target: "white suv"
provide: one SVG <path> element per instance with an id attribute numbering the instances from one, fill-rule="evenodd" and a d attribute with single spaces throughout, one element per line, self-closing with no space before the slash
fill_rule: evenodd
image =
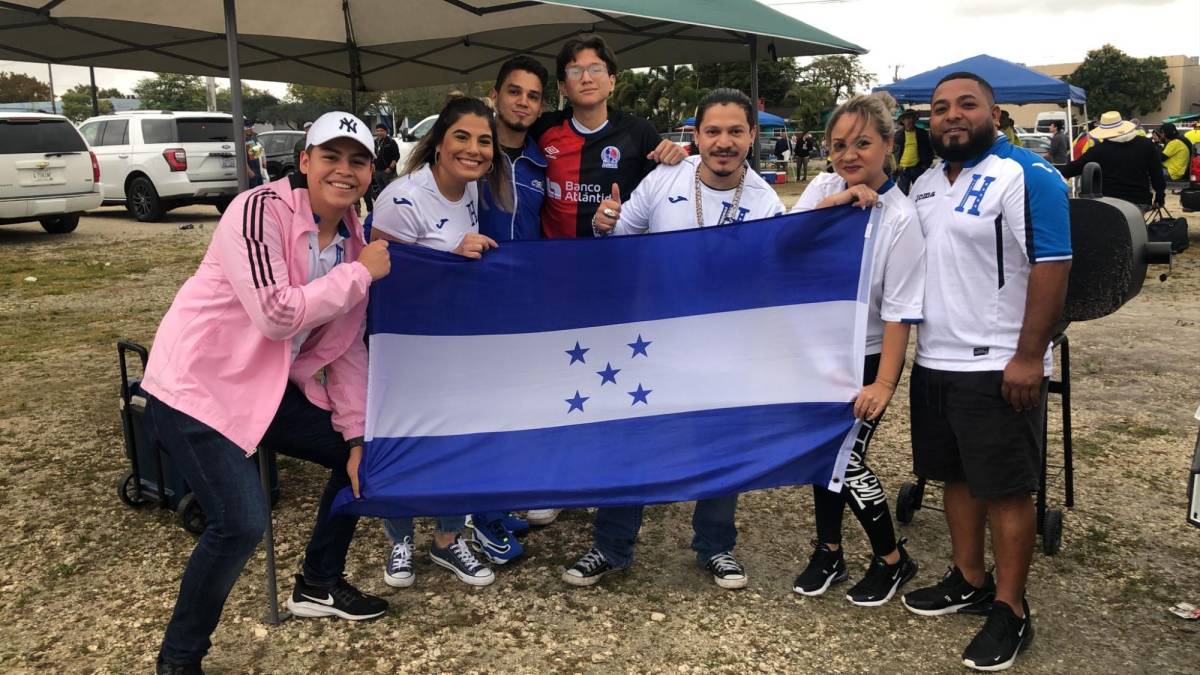
<path id="1" fill-rule="evenodd" d="M 102 198 L 98 187 L 100 175 L 97 159 L 74 126 L 64 116 L 21 112 L 0 113 L 0 224 L 39 221 L 46 231 L 53 234 L 69 233 L 77 227 L 80 213 L 100 206 Z"/>
<path id="2" fill-rule="evenodd" d="M 90 118 L 79 129 L 98 157 L 102 178 L 102 191 L 105 204 L 123 204 L 140 222 L 158 221 L 168 209 L 198 203 L 214 204 L 222 212 L 237 192 L 236 156 L 232 116 L 222 113 L 142 111 L 131 111 Z"/>

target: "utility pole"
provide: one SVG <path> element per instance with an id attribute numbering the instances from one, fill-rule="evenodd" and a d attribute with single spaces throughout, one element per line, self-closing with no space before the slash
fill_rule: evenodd
<path id="1" fill-rule="evenodd" d="M 893 83 L 899 81 L 898 73 L 899 69 L 904 64 L 897 64 L 893 66 Z"/>
<path id="2" fill-rule="evenodd" d="M 89 67 L 89 72 L 91 91 L 91 99 L 93 116 L 99 116 L 98 95 L 94 73 L 94 67 Z"/>
<path id="3" fill-rule="evenodd" d="M 53 114 L 57 114 L 57 109 L 55 99 L 52 64 L 47 63 L 49 77 L 50 97 L 50 101 Z"/>
<path id="4" fill-rule="evenodd" d="M 217 111 L 216 88 L 215 77 L 211 76 L 206 77 L 207 98 L 208 102 L 207 107 L 207 112 L 213 112 Z"/>

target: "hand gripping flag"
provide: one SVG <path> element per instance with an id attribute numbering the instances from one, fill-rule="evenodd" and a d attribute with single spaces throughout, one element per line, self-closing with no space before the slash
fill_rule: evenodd
<path id="1" fill-rule="evenodd" d="M 851 403 L 861 387 L 871 246 L 869 217 L 880 210 L 843 207 L 712 228 L 602 239 L 507 242 L 478 261 L 417 246 L 393 245 L 391 274 L 371 286 L 366 442 L 360 476 L 362 499 L 344 490 L 334 505 L 338 512 L 372 516 L 447 515 L 532 508 L 606 506 L 684 501 L 770 487 L 812 483 L 838 490 L 858 428 Z"/>

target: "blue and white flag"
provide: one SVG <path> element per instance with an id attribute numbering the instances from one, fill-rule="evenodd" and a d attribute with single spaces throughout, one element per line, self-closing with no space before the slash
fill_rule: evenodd
<path id="1" fill-rule="evenodd" d="M 393 245 L 391 274 L 371 287 L 366 445 L 360 472 L 361 500 L 344 491 L 335 504 L 339 512 L 373 516 L 446 515 L 530 508 L 605 506 L 685 501 L 778 486 L 812 483 L 838 490 L 857 428 L 851 404 L 861 387 L 870 268 L 870 212 L 847 206 L 699 230 L 601 239 L 508 242 L 479 261 L 416 246 Z"/>

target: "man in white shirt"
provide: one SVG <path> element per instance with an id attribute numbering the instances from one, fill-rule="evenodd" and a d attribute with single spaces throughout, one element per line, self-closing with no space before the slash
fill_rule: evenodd
<path id="1" fill-rule="evenodd" d="M 614 183 L 611 196 L 599 205 L 591 223 L 596 234 L 637 234 L 674 231 L 729 224 L 775 216 L 785 211 L 773 189 L 746 165 L 745 159 L 754 142 L 753 108 L 748 97 L 735 89 L 716 89 L 704 98 L 697 113 L 697 141 L 700 153 L 674 166 L 659 165 L 641 182 L 622 206 L 618 187 Z M 565 582 L 577 586 L 591 586 L 606 574 L 627 568 L 632 562 L 636 537 L 641 525 L 644 506 L 600 507 L 594 520 L 594 546 L 562 575 Z M 737 533 L 734 521 L 738 494 L 697 501 L 693 517 L 694 536 L 692 545 L 700 565 L 707 569 L 718 586 L 732 590 L 747 585 L 746 571 L 732 555 Z"/>
<path id="2" fill-rule="evenodd" d="M 1025 591 L 1035 536 L 1035 510 L 1030 494 L 1039 488 L 1047 376 L 1051 373 L 1050 341 L 1063 307 L 1072 256 L 1067 188 L 1060 174 L 1043 158 L 1011 143 L 994 129 L 999 114 L 990 85 L 976 74 L 961 72 L 945 76 L 933 92 L 930 121 L 932 145 L 944 162 L 927 170 L 913 185 L 910 194 L 926 232 L 927 277 L 924 310 L 910 390 L 914 471 L 923 478 L 944 481 L 944 509 L 951 533 L 954 567 L 938 585 L 906 593 L 903 604 L 915 613 L 928 616 L 973 610 L 988 613 L 987 622 L 962 655 L 964 665 L 989 672 L 1009 667 L 1034 638 Z M 996 579 L 985 568 L 985 535 L 990 526 Z"/>

